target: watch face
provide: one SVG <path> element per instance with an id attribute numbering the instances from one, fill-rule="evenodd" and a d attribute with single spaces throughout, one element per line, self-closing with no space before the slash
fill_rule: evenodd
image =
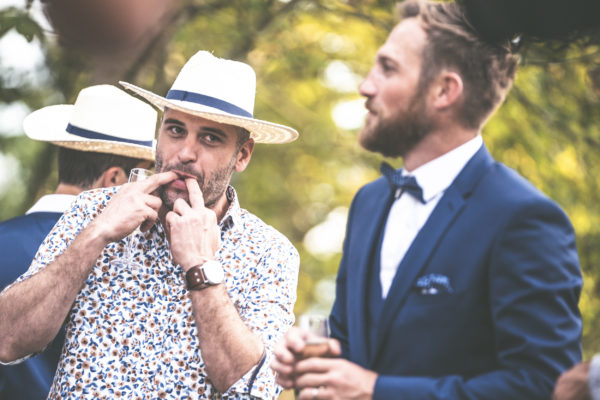
<path id="1" fill-rule="evenodd" d="M 224 277 L 224 272 L 222 267 L 220 263 L 216 261 L 212 260 L 208 260 L 202 265 L 205 275 L 207 279 L 207 283 L 214 285 L 219 284 L 223 281 Z"/>

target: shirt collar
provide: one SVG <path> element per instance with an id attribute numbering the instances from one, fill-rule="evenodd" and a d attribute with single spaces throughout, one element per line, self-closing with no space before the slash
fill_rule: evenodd
<path id="1" fill-rule="evenodd" d="M 27 214 L 39 212 L 48 212 L 63 213 L 67 210 L 73 201 L 77 197 L 73 195 L 61 194 L 50 194 L 41 197 L 26 213 Z"/>
<path id="2" fill-rule="evenodd" d="M 229 206 L 223 218 L 219 223 L 220 228 L 222 232 L 230 228 L 235 227 L 241 227 L 241 209 L 239 203 L 237 194 L 235 190 L 232 186 L 228 186 L 226 190 L 226 195 L 229 202 Z"/>
<path id="3" fill-rule="evenodd" d="M 226 194 L 229 204 L 229 206 L 224 216 L 219 223 L 219 227 L 222 234 L 231 228 L 238 227 L 242 227 L 241 220 L 241 208 L 240 208 L 236 192 L 232 186 L 228 186 L 226 190 Z M 155 230 L 160 234 L 166 234 L 163 226 L 161 222 L 157 221 L 150 230 Z"/>
<path id="4" fill-rule="evenodd" d="M 427 202 L 446 190 L 454 180 L 467 163 L 480 148 L 483 144 L 482 136 L 479 134 L 472 139 L 439 157 L 434 159 L 410 172 L 403 170 L 403 175 L 413 175 L 423 190 L 423 198 Z"/>

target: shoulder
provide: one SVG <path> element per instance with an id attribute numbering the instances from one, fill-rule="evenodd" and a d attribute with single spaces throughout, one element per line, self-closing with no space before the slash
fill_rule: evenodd
<path id="1" fill-rule="evenodd" d="M 119 186 L 114 187 L 102 188 L 93 189 L 80 193 L 77 197 L 75 201 L 77 203 L 99 203 L 108 202 L 112 197 L 118 190 Z"/>
<path id="2" fill-rule="evenodd" d="M 101 188 L 85 191 L 79 194 L 72 204 L 72 208 L 67 212 L 80 214 L 81 213 L 95 215 L 99 213 L 108 203 L 112 197 L 118 190 L 119 187 L 110 187 L 108 188 Z"/>
<path id="3" fill-rule="evenodd" d="M 536 205 L 545 204 L 551 207 L 561 208 L 557 204 L 544 193 L 517 172 L 501 163 L 495 163 L 481 182 L 481 186 L 478 190 L 489 197 L 508 206 L 512 205 L 516 207 L 531 205 Z"/>
<path id="4" fill-rule="evenodd" d="M 291 242 L 287 237 L 272 226 L 267 224 L 261 219 L 255 215 L 244 209 L 240 209 L 239 218 L 241 225 L 239 228 L 250 243 L 267 250 L 274 248 L 297 255 L 297 251 Z"/>
<path id="5" fill-rule="evenodd" d="M 2 222 L 0 222 L 0 235 L 18 235 L 21 233 L 30 233 L 35 230 L 45 231 L 47 233 L 60 217 L 62 213 L 46 212 L 38 212 L 16 217 L 10 219 Z"/>
<path id="6" fill-rule="evenodd" d="M 500 163 L 495 163 L 467 199 L 469 205 L 470 215 L 479 215 L 487 221 L 497 221 L 503 228 L 499 231 L 506 232 L 511 229 L 543 229 L 547 232 L 555 231 L 561 235 L 566 234 L 570 236 L 574 234 L 572 225 L 567 215 L 559 205 L 531 183 L 512 169 Z"/>

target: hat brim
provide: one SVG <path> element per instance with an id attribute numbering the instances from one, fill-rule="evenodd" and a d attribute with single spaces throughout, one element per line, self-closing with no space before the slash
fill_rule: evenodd
<path id="1" fill-rule="evenodd" d="M 34 140 L 49 142 L 59 146 L 82 151 L 105 153 L 114 154 L 128 157 L 154 161 L 155 157 L 154 151 L 155 145 L 152 149 L 146 146 L 116 141 L 102 140 L 96 140 L 80 137 L 67 132 L 66 128 L 69 123 L 73 109 L 73 105 L 51 105 L 35 111 L 28 115 L 23 122 L 23 127 L 25 132 L 28 137 Z"/>
<path id="2" fill-rule="evenodd" d="M 190 103 L 177 100 L 170 100 L 139 87 L 126 82 L 118 82 L 125 88 L 144 98 L 164 112 L 165 107 L 211 120 L 220 123 L 237 126 L 247 129 L 250 133 L 255 142 L 272 144 L 279 143 L 288 143 L 297 139 L 299 135 L 295 129 L 283 125 L 261 120 L 228 114 L 219 113 L 218 110 L 203 106 L 194 104 L 195 108 L 190 107 Z"/>

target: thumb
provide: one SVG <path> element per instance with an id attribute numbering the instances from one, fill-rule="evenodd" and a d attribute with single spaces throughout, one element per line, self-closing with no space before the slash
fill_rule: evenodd
<path id="1" fill-rule="evenodd" d="M 341 346 L 338 340 L 334 339 L 329 339 L 328 342 L 329 351 L 332 356 L 336 356 L 336 357 L 341 355 Z"/>

